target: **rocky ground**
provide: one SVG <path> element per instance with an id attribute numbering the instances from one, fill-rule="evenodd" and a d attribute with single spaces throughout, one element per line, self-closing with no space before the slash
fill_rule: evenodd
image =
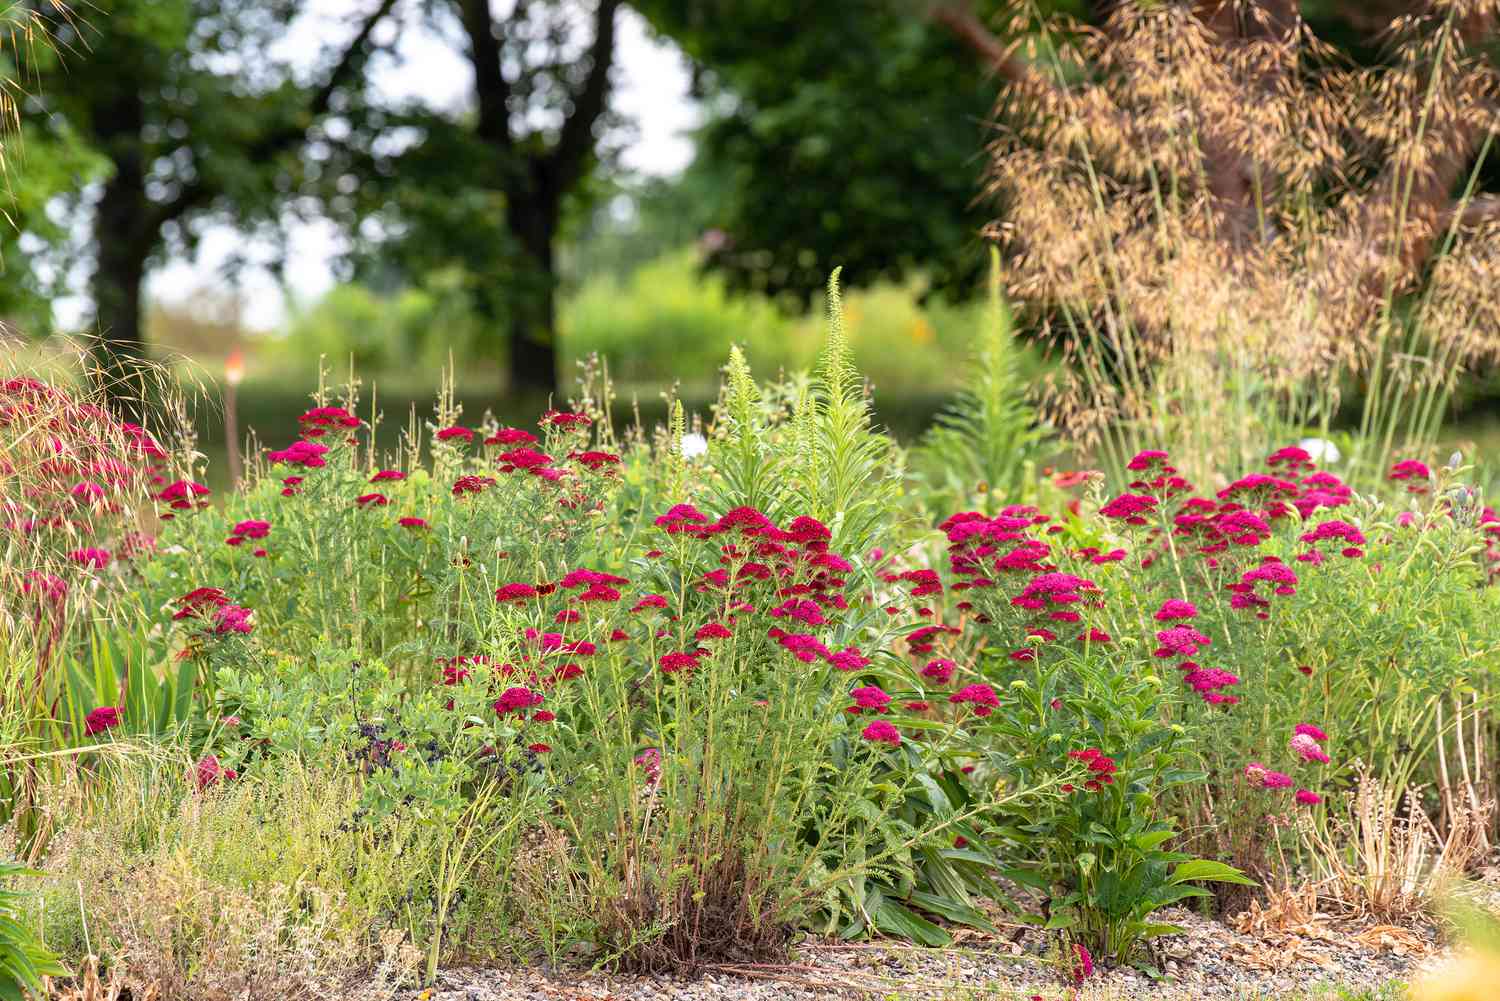
<path id="1" fill-rule="evenodd" d="M 966 935 L 948 949 L 925 949 L 890 943 L 855 944 L 808 941 L 798 946 L 786 964 L 716 966 L 697 979 L 602 974 L 546 974 L 533 970 L 454 969 L 442 974 L 435 988 L 407 995 L 409 1001 L 515 1001 L 520 998 L 583 1001 L 790 1001 L 832 998 L 930 998 L 945 1001 L 988 1001 L 992 999 L 1106 1001 L 1217 999 L 1281 999 L 1396 998 L 1398 988 L 1417 968 L 1439 962 L 1444 952 L 1437 927 L 1424 919 L 1391 924 L 1373 919 L 1336 918 L 1285 900 L 1272 909 L 1256 908 L 1228 925 L 1181 910 L 1164 912 L 1162 918 L 1184 927 L 1184 933 L 1158 940 L 1155 958 L 1162 976 L 1156 979 L 1135 970 L 1100 971 L 1075 991 L 1062 974 L 1043 937 L 1017 925 L 1000 937 Z"/>

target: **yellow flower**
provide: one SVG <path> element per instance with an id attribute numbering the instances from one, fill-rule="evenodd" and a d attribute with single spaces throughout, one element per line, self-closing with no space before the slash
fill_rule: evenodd
<path id="1" fill-rule="evenodd" d="M 1500 955 L 1492 953 L 1468 953 L 1458 957 L 1415 982 L 1410 989 L 1410 1001 L 1489 1001 L 1496 997 L 1497 985 L 1500 985 Z"/>

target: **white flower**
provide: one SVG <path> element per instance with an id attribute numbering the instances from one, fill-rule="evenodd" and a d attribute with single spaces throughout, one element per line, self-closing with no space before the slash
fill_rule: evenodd
<path id="1" fill-rule="evenodd" d="M 1308 453 L 1313 461 L 1329 464 L 1336 464 L 1341 461 L 1341 454 L 1337 446 L 1327 439 L 1309 437 L 1301 440 L 1297 445 Z"/>
<path id="2" fill-rule="evenodd" d="M 684 458 L 692 458 L 706 454 L 708 447 L 708 442 L 703 434 L 696 432 L 690 432 L 683 435 L 681 442 L 681 452 Z"/>

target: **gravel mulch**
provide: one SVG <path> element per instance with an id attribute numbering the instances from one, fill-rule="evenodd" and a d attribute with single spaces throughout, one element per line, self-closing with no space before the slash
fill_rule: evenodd
<path id="1" fill-rule="evenodd" d="M 1396 926 L 1371 920 L 1340 920 L 1321 914 L 1253 911 L 1239 919 L 1237 929 L 1180 909 L 1163 912 L 1162 918 L 1185 928 L 1184 933 L 1156 940 L 1155 955 L 1162 976 L 1155 980 L 1135 970 L 1100 971 L 1073 993 L 1043 935 L 1017 925 L 1001 937 L 965 935 L 947 949 L 927 949 L 892 943 L 851 944 L 809 940 L 795 947 L 788 963 L 717 965 L 695 979 L 592 973 L 545 973 L 532 969 L 453 969 L 441 973 L 434 988 L 406 995 L 404 1001 L 788 1001 L 836 998 L 929 998 L 944 1001 L 985 1001 L 1075 998 L 1079 1001 L 1178 1001 L 1337 997 L 1338 988 L 1368 990 L 1409 978 L 1418 967 L 1437 962 L 1443 953 L 1436 927 L 1423 921 Z"/>

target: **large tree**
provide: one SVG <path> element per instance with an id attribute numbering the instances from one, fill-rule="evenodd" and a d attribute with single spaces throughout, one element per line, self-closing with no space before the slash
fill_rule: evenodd
<path id="1" fill-rule="evenodd" d="M 349 133 L 335 145 L 331 174 L 359 179 L 352 198 L 332 193 L 327 204 L 353 235 L 356 274 L 420 282 L 429 274 L 462 275 L 483 325 L 495 334 L 485 349 L 507 354 L 512 388 L 551 393 L 556 381 L 555 333 L 558 243 L 567 219 L 588 200 L 596 167 L 606 155 L 612 73 L 621 0 L 522 0 L 504 5 L 486 0 L 433 0 L 421 10 L 426 29 L 453 42 L 471 70 L 472 88 L 463 107 L 441 108 L 409 100 L 393 101 L 367 90 L 364 104 L 348 112 Z"/>
<path id="2" fill-rule="evenodd" d="M 79 171 L 72 193 L 57 195 L 18 219 L 29 267 L 12 270 L 16 282 L 46 271 L 60 275 L 80 266 L 88 275 L 101 380 L 125 410 L 136 409 L 132 386 L 146 347 L 142 331 L 144 282 L 151 267 L 169 253 L 191 254 L 203 220 L 229 221 L 249 229 L 273 221 L 283 200 L 298 189 L 302 168 L 299 152 L 310 128 L 334 107 L 346 87 L 355 83 L 375 25 L 390 12 L 396 0 L 372 0 L 349 36 L 328 51 L 312 82 L 298 81 L 294 67 L 271 59 L 272 45 L 302 8 L 302 0 L 100 0 L 66 14 L 49 2 L 37 3 L 36 15 L 46 23 L 59 56 L 42 61 L 25 119 L 38 139 L 93 151 L 87 172 Z"/>
<path id="3" fill-rule="evenodd" d="M 710 112 L 691 171 L 717 179 L 721 194 L 712 217 L 722 236 L 710 261 L 737 287 L 789 294 L 804 302 L 822 289 L 833 266 L 842 265 L 844 281 L 860 285 L 921 270 L 942 287 L 970 290 L 985 258 L 978 233 L 990 215 L 976 202 L 982 165 L 980 156 L 997 93 L 995 75 L 968 47 L 912 0 L 854 0 L 844 3 L 809 4 L 793 0 L 638 0 L 637 5 L 658 29 L 678 42 L 699 67 L 699 84 Z M 984 22 L 1004 9 L 1004 0 L 983 0 L 972 13 Z"/>

